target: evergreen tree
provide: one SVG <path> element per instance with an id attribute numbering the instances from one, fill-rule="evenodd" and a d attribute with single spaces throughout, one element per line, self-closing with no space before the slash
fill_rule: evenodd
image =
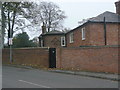
<path id="1" fill-rule="evenodd" d="M 29 37 L 26 32 L 22 32 L 24 33 L 17 34 L 13 39 L 13 47 L 15 48 L 28 47 L 35 47 L 36 45 L 31 41 L 33 40 L 29 40 Z"/>

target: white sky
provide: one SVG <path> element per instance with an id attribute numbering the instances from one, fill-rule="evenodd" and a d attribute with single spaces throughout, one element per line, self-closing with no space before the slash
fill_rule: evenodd
<path id="1" fill-rule="evenodd" d="M 106 11 L 114 12 L 115 14 L 116 10 L 115 5 L 114 3 L 119 0 L 30 0 L 33 1 L 49 1 L 53 2 L 59 6 L 61 10 L 62 10 L 66 13 L 64 14 L 68 17 L 64 20 L 63 26 L 64 24 L 64 28 L 65 27 L 72 29 L 78 26 L 79 25 L 78 22 L 81 21 L 83 20 L 81 19 L 85 19 L 89 18 L 94 17 Z M 40 34 L 41 33 L 32 32 L 32 33 L 28 31 L 28 33 L 31 39 L 34 37 L 38 37 Z"/>
<path id="2" fill-rule="evenodd" d="M 64 26 L 72 29 L 78 26 L 78 21 L 82 21 L 80 20 L 89 18 L 94 17 L 106 11 L 116 12 L 115 4 L 114 3 L 118 0 L 43 0 L 46 1 L 51 1 L 57 4 L 61 9 L 61 10 L 65 11 L 65 14 L 67 17 L 64 22 Z"/>
<path id="3" fill-rule="evenodd" d="M 72 29 L 76 28 L 79 24 L 77 23 L 80 21 L 82 21 L 82 19 L 86 19 L 89 18 L 94 17 L 106 11 L 114 12 L 115 14 L 116 10 L 115 5 L 114 3 L 118 0 L 43 0 L 41 1 L 46 1 L 50 2 L 49 1 L 53 2 L 59 6 L 61 10 L 62 10 L 66 13 L 64 14 L 68 17 L 64 20 L 63 26 L 64 24 L 64 27 Z M 36 32 L 34 33 L 32 33 L 28 31 L 28 33 L 30 37 L 30 38 L 37 37 L 41 34 L 39 33 L 36 34 Z M 36 2 L 36 0 L 31 0 L 34 1 Z M 38 0 L 40 1 L 42 0 Z"/>

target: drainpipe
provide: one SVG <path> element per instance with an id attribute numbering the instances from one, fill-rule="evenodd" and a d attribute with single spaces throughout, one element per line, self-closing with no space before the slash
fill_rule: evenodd
<path id="1" fill-rule="evenodd" d="M 106 18 L 104 16 L 104 39 L 105 45 L 107 45 L 107 41 L 106 34 Z"/>

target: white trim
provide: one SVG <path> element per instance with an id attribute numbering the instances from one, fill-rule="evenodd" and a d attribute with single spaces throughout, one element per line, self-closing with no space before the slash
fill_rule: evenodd
<path id="1" fill-rule="evenodd" d="M 82 40 L 85 40 L 85 28 L 83 28 L 81 29 L 82 33 Z"/>
<path id="2" fill-rule="evenodd" d="M 69 42 L 72 43 L 74 42 L 74 34 L 73 33 L 74 32 L 70 33 L 69 38 Z"/>

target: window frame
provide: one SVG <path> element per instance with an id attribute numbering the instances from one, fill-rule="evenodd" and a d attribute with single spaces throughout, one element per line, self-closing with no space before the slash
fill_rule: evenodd
<path id="1" fill-rule="evenodd" d="M 61 46 L 66 46 L 66 41 L 65 36 L 61 36 Z M 63 43 L 64 40 L 64 45 Z"/>
<path id="2" fill-rule="evenodd" d="M 85 28 L 85 27 L 81 29 L 82 36 L 81 34 L 82 38 L 82 40 L 85 40 L 86 39 L 85 35 L 86 37 Z"/>
<path id="3" fill-rule="evenodd" d="M 74 33 L 73 32 L 69 34 L 69 43 L 73 43 L 74 41 Z"/>

